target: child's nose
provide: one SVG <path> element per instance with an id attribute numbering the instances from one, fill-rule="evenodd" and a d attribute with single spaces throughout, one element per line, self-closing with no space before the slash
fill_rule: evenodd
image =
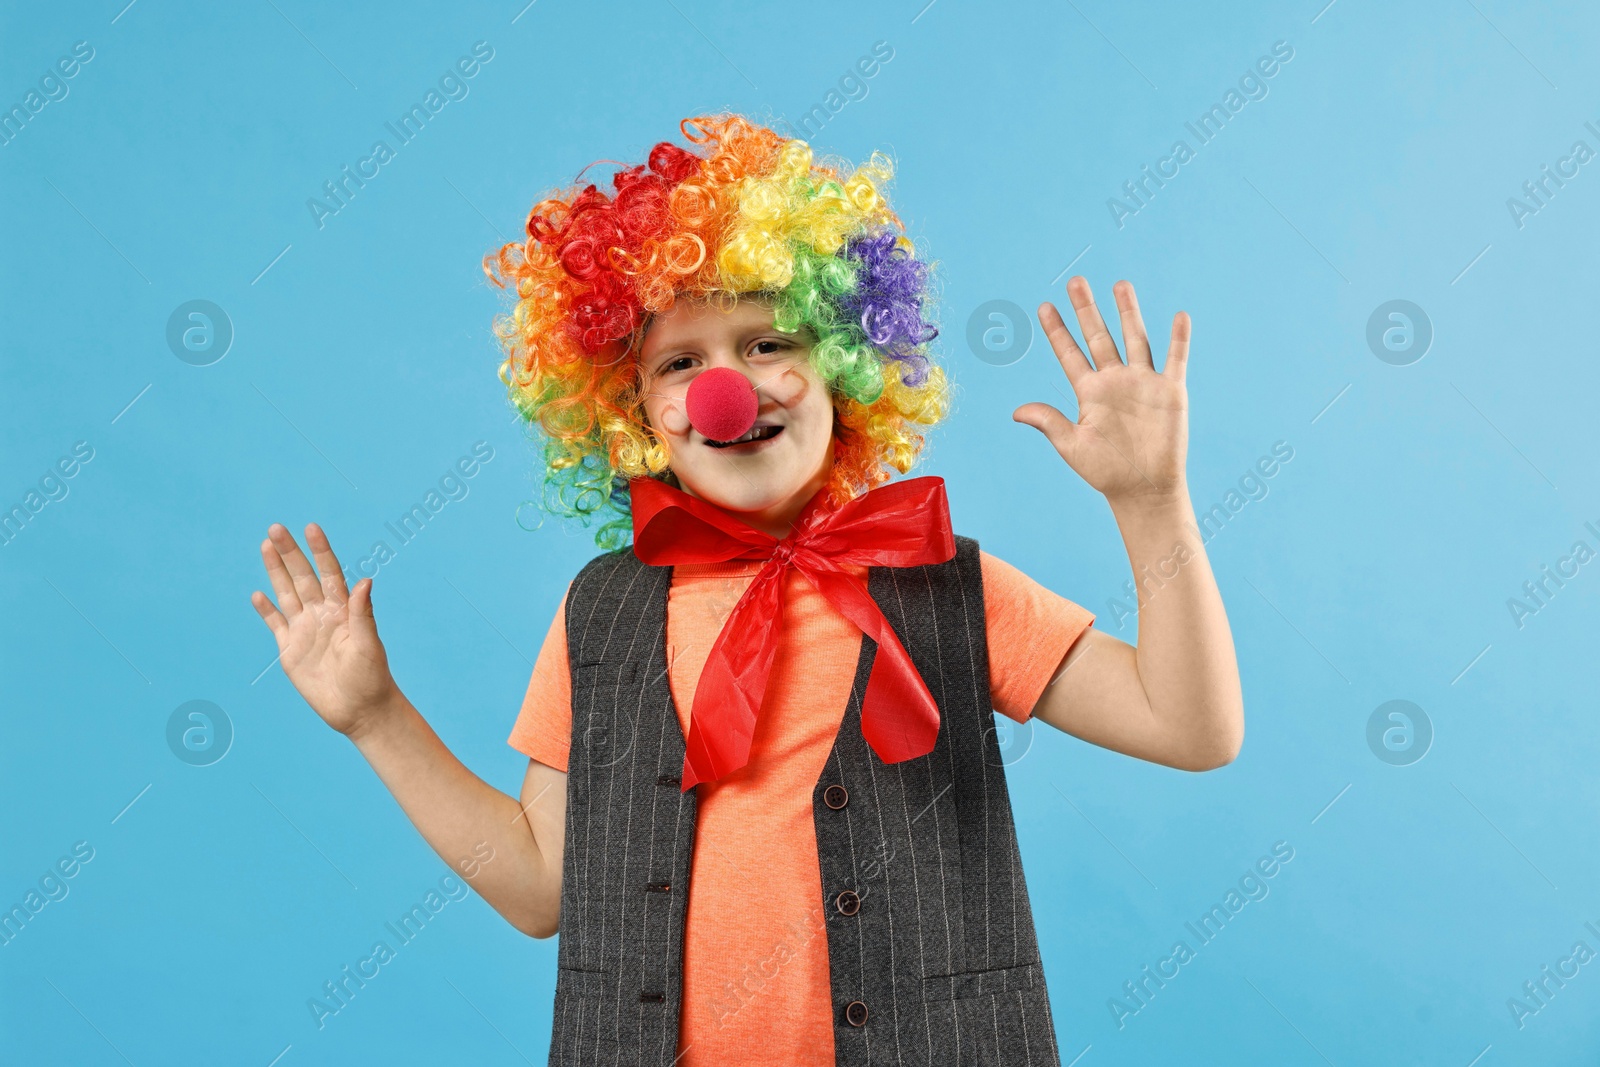
<path id="1" fill-rule="evenodd" d="M 752 381 L 740 370 L 728 365 L 718 365 L 709 368 L 696 375 L 690 385 L 685 400 L 685 412 L 693 428 L 703 436 L 714 441 L 730 441 L 748 432 L 756 419 L 759 403 Z"/>

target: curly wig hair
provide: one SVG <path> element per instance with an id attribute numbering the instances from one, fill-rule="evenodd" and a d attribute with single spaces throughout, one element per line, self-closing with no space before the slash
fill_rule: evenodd
<path id="1" fill-rule="evenodd" d="M 536 202 L 526 222 L 527 241 L 509 243 L 484 258 L 484 269 L 493 285 L 514 289 L 517 301 L 493 323 L 506 355 L 499 374 L 522 418 L 544 436 L 543 510 L 565 518 L 604 518 L 595 540 L 606 551 L 622 547 L 630 530 L 628 480 L 637 476 L 671 479 L 668 444 L 646 422 L 637 356 L 652 315 L 670 310 L 677 298 L 726 302 L 747 294 L 769 302 L 779 332 L 810 332 L 810 363 L 828 386 L 835 408 L 835 463 L 825 490 L 837 505 L 911 469 L 926 443 L 920 429 L 943 419 L 950 403 L 946 376 L 927 351 L 938 330 L 931 320 L 930 273 L 885 197 L 894 167 L 879 151 L 861 166 L 814 160 L 810 145 L 731 113 L 684 119 L 679 128 L 692 149 L 663 140 L 650 151 L 647 162 L 615 171 L 609 195 L 592 184 L 573 186 Z"/>

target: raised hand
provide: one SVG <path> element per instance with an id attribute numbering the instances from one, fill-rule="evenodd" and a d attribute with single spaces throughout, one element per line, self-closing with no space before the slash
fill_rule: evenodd
<path id="1" fill-rule="evenodd" d="M 1076 423 L 1048 403 L 1026 403 L 1014 412 L 1013 419 L 1039 429 L 1074 470 L 1113 504 L 1146 499 L 1159 503 L 1187 491 L 1184 476 L 1187 439 L 1187 398 L 1185 380 L 1191 324 L 1185 311 L 1175 315 L 1164 369 L 1157 373 L 1132 284 L 1121 280 L 1113 287 L 1127 356 L 1125 364 L 1098 309 L 1086 278 L 1073 276 L 1066 288 L 1093 360 L 1092 366 L 1053 304 L 1047 302 L 1039 308 L 1039 320 L 1077 398 L 1079 411 Z"/>
<path id="2" fill-rule="evenodd" d="M 376 630 L 371 600 L 371 578 L 363 578 L 350 593 L 326 535 L 317 524 L 309 524 L 304 532 L 317 564 L 315 571 L 288 530 L 280 524 L 273 524 L 259 549 L 279 605 L 257 589 L 250 600 L 277 640 L 283 669 L 299 693 L 330 727 L 351 736 L 385 709 L 399 693 Z"/>

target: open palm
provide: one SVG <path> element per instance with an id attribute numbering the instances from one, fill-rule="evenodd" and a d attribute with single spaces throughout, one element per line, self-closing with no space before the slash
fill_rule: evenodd
<path id="1" fill-rule="evenodd" d="M 274 523 L 261 547 L 261 555 L 279 605 L 259 591 L 252 592 L 252 603 L 276 638 L 284 672 L 308 704 L 332 727 L 347 735 L 360 726 L 366 716 L 397 691 L 376 629 L 371 600 L 371 578 L 362 579 L 351 593 L 325 534 L 315 523 L 306 526 L 306 539 L 315 556 L 316 571 L 286 528 Z"/>
<path id="2" fill-rule="evenodd" d="M 1191 323 L 1184 311 L 1175 315 L 1165 368 L 1157 373 L 1132 285 L 1122 280 L 1114 288 L 1128 360 L 1124 362 L 1083 278 L 1077 275 L 1068 281 L 1067 290 L 1094 363 L 1079 347 L 1054 304 L 1044 303 L 1039 310 L 1040 322 L 1076 396 L 1078 412 L 1076 423 L 1050 404 L 1036 402 L 1025 404 L 1014 412 L 1013 419 L 1041 430 L 1067 463 L 1094 488 L 1113 500 L 1166 496 L 1183 489 L 1187 435 L 1187 398 L 1185 382 Z"/>

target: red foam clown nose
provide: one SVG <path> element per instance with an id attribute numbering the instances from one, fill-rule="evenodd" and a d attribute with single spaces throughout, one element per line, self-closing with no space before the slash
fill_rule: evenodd
<path id="1" fill-rule="evenodd" d="M 751 381 L 738 371 L 725 366 L 706 370 L 696 376 L 690 385 L 685 400 L 685 411 L 694 429 L 708 439 L 720 442 L 734 440 L 750 430 L 757 416 L 759 401 Z"/>

